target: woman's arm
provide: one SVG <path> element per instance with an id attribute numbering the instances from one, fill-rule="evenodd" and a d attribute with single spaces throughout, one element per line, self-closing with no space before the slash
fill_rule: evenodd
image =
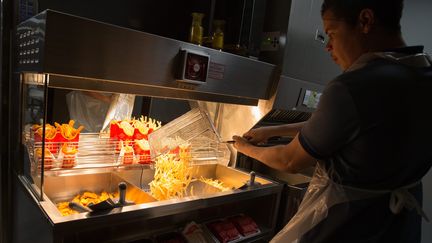
<path id="1" fill-rule="evenodd" d="M 282 171 L 292 173 L 296 173 L 302 170 L 311 166 L 315 165 L 317 160 L 305 151 L 300 143 L 297 134 L 294 139 L 290 143 L 286 145 L 280 145 L 268 147 L 259 147 L 252 145 L 249 141 L 244 138 L 238 136 L 234 136 L 233 138 L 235 142 L 234 147 L 240 152 L 248 156 L 256 159 L 267 165 L 272 168 Z"/>
<path id="2" fill-rule="evenodd" d="M 299 132 L 306 122 L 298 122 L 300 123 L 284 124 L 285 125 L 271 126 L 261 127 L 254 129 L 252 129 L 244 134 L 243 133 L 243 137 L 247 139 L 249 142 L 254 143 L 259 143 L 267 141 L 268 138 L 279 136 L 288 136 L 293 137 Z"/>

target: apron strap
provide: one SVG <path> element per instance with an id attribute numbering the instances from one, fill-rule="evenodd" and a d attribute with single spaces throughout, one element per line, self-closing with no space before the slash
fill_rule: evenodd
<path id="1" fill-rule="evenodd" d="M 430 222 L 429 219 L 424 211 L 423 211 L 415 197 L 405 188 L 400 188 L 391 192 L 389 204 L 389 207 L 393 214 L 397 214 L 400 213 L 403 208 L 406 208 L 410 210 L 415 209 L 419 215 L 420 215 L 428 222 Z"/>
<path id="2" fill-rule="evenodd" d="M 363 192 L 371 195 L 374 194 L 381 194 L 390 193 L 389 207 L 393 214 L 398 214 L 404 207 L 410 210 L 415 209 L 417 213 L 421 216 L 428 222 L 430 222 L 429 219 L 425 213 L 415 197 L 407 190 L 419 185 L 422 182 L 418 181 L 411 184 L 392 190 L 371 190 L 353 187 L 351 186 L 342 186 L 345 188 L 352 190 Z"/>

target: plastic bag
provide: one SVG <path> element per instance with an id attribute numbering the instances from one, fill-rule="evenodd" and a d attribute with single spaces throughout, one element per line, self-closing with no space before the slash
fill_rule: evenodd
<path id="1" fill-rule="evenodd" d="M 408 190 L 419 185 L 420 181 L 392 190 L 370 190 L 341 185 L 332 181 L 321 163 L 317 163 L 315 171 L 306 193 L 301 203 L 297 212 L 284 228 L 271 240 L 271 243 L 281 242 L 294 243 L 299 242 L 303 235 L 313 228 L 320 222 L 327 217 L 329 209 L 335 205 L 346 202 L 371 198 L 386 194 L 390 194 L 389 208 L 394 214 L 398 214 L 402 208 L 415 209 L 419 215 L 428 220 L 426 215 L 417 201 Z M 330 168 L 330 174 L 334 171 Z M 395 211 L 393 208 L 399 208 Z"/>
<path id="2" fill-rule="evenodd" d="M 317 164 L 314 175 L 310 183 L 306 193 L 299 207 L 298 211 L 288 223 L 271 241 L 272 243 L 279 242 L 285 242 L 290 243 L 299 241 L 303 235 L 325 218 L 327 217 L 328 209 L 334 205 L 344 202 L 349 201 L 344 189 L 337 184 L 332 182 L 329 178 L 324 168 L 318 163 Z"/>
<path id="3" fill-rule="evenodd" d="M 109 126 L 109 125 L 112 120 L 119 120 L 130 119 L 132 114 L 133 109 L 135 100 L 135 95 L 129 94 L 114 94 L 102 127 L 99 131 L 103 131 L 110 127 Z"/>
<path id="4" fill-rule="evenodd" d="M 66 100 L 69 111 L 70 119 L 75 120 L 76 124 L 85 126 L 84 131 L 89 132 L 99 132 L 101 129 L 107 113 L 110 104 L 104 101 L 90 96 L 81 91 L 70 91 L 66 96 Z M 108 96 L 112 94 L 107 94 L 99 93 L 105 96 Z"/>

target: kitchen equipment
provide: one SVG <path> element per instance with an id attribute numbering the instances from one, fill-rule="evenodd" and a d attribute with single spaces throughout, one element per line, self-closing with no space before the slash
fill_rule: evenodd
<path id="1" fill-rule="evenodd" d="M 48 10 L 19 25 L 16 32 L 16 82 L 22 87 L 20 101 L 22 114 L 16 116 L 16 133 L 19 143 L 11 145 L 24 153 L 17 155 L 18 164 L 28 168 L 31 164 L 25 143 L 26 133 L 33 124 L 40 123 L 43 127 L 54 118 L 55 108 L 51 94 L 67 90 L 80 90 L 96 92 L 111 92 L 142 96 L 160 97 L 169 99 L 202 100 L 225 103 L 256 105 L 259 99 L 268 99 L 268 86 L 271 82 L 275 66 L 255 60 L 179 41 Z M 194 219 L 207 220 L 211 217 L 220 218 L 244 212 L 252 215 L 266 230 L 261 237 L 270 237 L 274 225 L 277 205 L 281 188 L 278 184 L 261 178 L 262 186 L 253 190 L 220 190 L 210 182 L 221 182 L 229 188 L 241 187 L 250 175 L 226 166 L 232 155 L 229 146 L 221 141 L 207 114 L 191 102 L 191 107 L 196 108 L 183 115 L 179 122 L 171 123 L 148 139 L 154 144 L 164 141 L 158 148 L 161 153 L 171 150 L 164 145 L 180 145 L 180 138 L 191 145 L 192 163 L 192 178 L 210 180 L 191 183 L 190 194 L 157 202 L 148 192 L 148 184 L 153 178 L 155 168 L 134 163 L 128 166 L 108 160 L 96 159 L 68 169 L 53 168 L 49 171 L 43 170 L 45 158 L 41 156 L 41 167 L 35 166 L 27 173 L 18 172 L 16 192 L 21 199 L 15 212 L 31 211 L 31 220 L 21 220 L 28 217 L 16 217 L 17 232 L 26 232 L 29 223 L 46 232 L 40 242 L 126 242 L 156 234 L 158 230 L 170 228 Z M 96 215 L 87 213 L 62 216 L 56 206 L 61 202 L 68 202 L 85 189 L 91 192 L 111 192 L 116 190 L 120 181 L 127 182 L 126 199 L 112 202 L 124 205 L 130 200 L 137 204 Z M 185 82 L 186 75 L 181 78 L 176 73 L 190 67 L 194 71 L 200 67 L 206 67 L 195 82 Z M 201 61 L 192 65 L 182 65 L 182 60 L 189 61 Z M 39 145 L 43 151 L 47 144 L 43 142 Z M 106 156 L 112 158 L 118 156 L 115 152 Z M 257 213 L 256 205 L 264 208 Z M 98 144 L 101 140 L 95 139 L 93 144 Z M 77 159 L 85 158 L 77 153 Z M 42 136 L 44 142 L 45 134 L 44 130 Z"/>
<path id="2" fill-rule="evenodd" d="M 132 202 L 126 202 L 126 192 L 127 186 L 125 182 L 120 182 L 118 186 L 119 192 L 119 198 L 117 202 L 110 198 L 107 199 L 100 202 L 96 204 L 91 204 L 91 203 L 87 206 L 94 212 L 109 210 L 112 210 L 113 208 L 125 206 L 135 204 Z"/>
<path id="3" fill-rule="evenodd" d="M 91 202 L 88 206 L 92 211 L 93 212 L 109 210 L 113 209 L 115 206 L 115 202 L 110 198 L 109 198 L 105 200 L 95 204 L 91 204 Z"/>
<path id="4" fill-rule="evenodd" d="M 227 165 L 230 158 L 230 151 L 225 143 L 220 143 L 220 138 L 209 118 L 206 112 L 198 108 L 196 108 L 175 119 L 149 135 L 149 141 L 151 156 L 153 158 L 166 153 L 177 150 L 181 146 L 189 146 L 191 155 L 191 165 L 204 164 L 210 164 L 217 163 Z"/>

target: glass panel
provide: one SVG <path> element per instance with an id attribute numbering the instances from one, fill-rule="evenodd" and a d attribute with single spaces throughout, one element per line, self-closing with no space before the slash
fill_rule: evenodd
<path id="1" fill-rule="evenodd" d="M 32 188 L 37 198 L 42 199 L 43 172 L 43 168 L 49 167 L 52 162 L 51 157 L 47 148 L 51 144 L 45 143 L 47 131 L 45 124 L 46 105 L 47 87 L 45 83 L 46 76 L 41 74 L 35 74 L 25 73 L 21 75 L 22 91 L 22 119 L 21 123 L 22 127 L 22 141 L 24 148 L 23 155 L 23 173 L 27 180 L 32 184 Z"/>

